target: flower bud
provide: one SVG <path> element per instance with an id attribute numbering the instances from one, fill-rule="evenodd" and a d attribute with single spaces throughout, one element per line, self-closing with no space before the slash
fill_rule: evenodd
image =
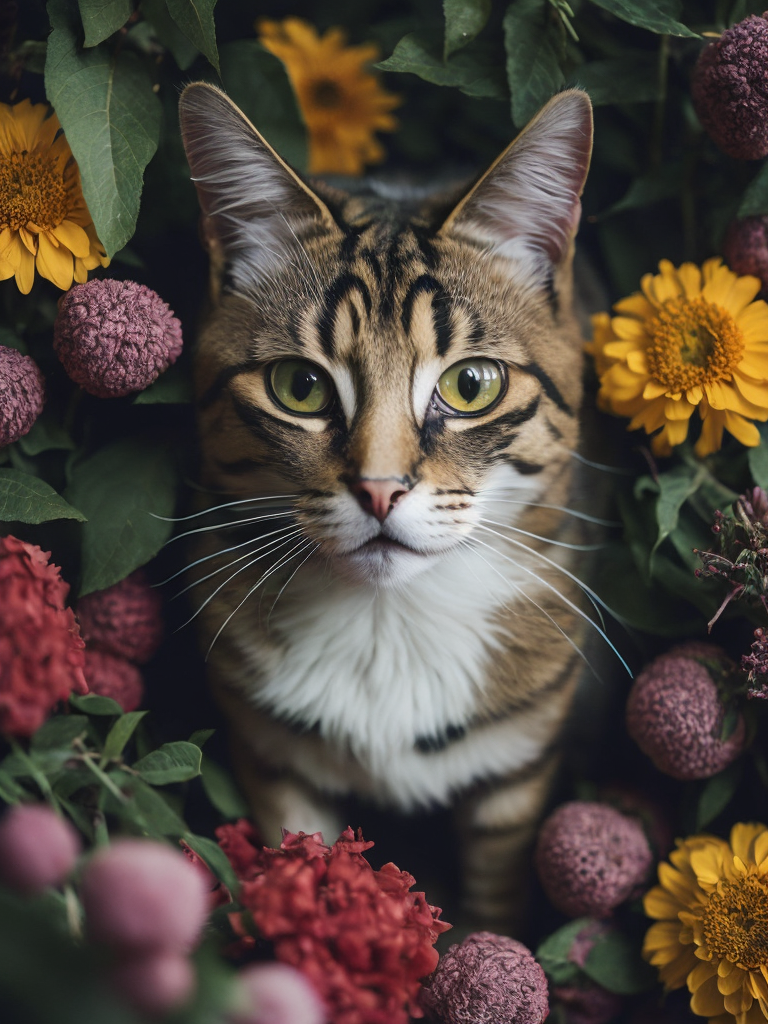
<path id="1" fill-rule="evenodd" d="M 113 988 L 133 1007 L 143 1013 L 152 1016 L 159 1016 L 179 1007 L 192 995 L 195 987 L 195 976 L 193 968 L 187 957 L 177 951 L 159 950 L 138 956 L 129 956 L 114 965 L 110 973 L 110 978 Z"/>
<path id="2" fill-rule="evenodd" d="M 9 887 L 28 894 L 36 894 L 48 887 L 62 884 L 73 869 L 81 847 L 79 835 L 70 823 L 60 817 L 46 804 L 13 806 L 0 821 L 0 880 Z"/>
<path id="3" fill-rule="evenodd" d="M 240 1008 L 230 1018 L 231 1024 L 325 1024 L 328 1018 L 325 1008 L 316 990 L 307 977 L 297 969 L 287 964 L 276 962 L 252 964 L 241 970 L 238 976 L 241 992 Z"/>

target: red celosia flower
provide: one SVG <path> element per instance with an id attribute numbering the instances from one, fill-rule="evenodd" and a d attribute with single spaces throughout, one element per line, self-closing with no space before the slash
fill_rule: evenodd
<path id="1" fill-rule="evenodd" d="M 49 562 L 50 554 L 11 536 L 0 538 L 0 696 L 0 731 L 17 736 L 30 736 L 41 725 L 57 702 L 67 698 L 71 692 L 86 693 L 88 689 L 83 673 L 84 646 L 74 614 L 64 603 L 69 590 L 57 567 Z"/>
<path id="2" fill-rule="evenodd" d="M 248 826 L 241 822 L 218 829 L 216 833 L 242 881 L 240 900 L 251 913 L 260 935 L 272 941 L 277 959 L 300 969 L 313 983 L 327 1005 L 334 1024 L 406 1024 L 408 1013 L 417 1018 L 424 1015 L 417 1002 L 421 980 L 435 969 L 439 957 L 433 945 L 438 935 L 451 926 L 439 920 L 440 910 L 427 904 L 423 893 L 410 893 L 414 878 L 391 863 L 375 871 L 361 854 L 373 845 L 347 827 L 332 848 L 323 844 L 321 834 L 286 833 L 279 850 L 247 848 Z"/>
<path id="3" fill-rule="evenodd" d="M 142 570 L 137 571 L 105 590 L 93 592 L 81 598 L 77 603 L 76 610 L 83 635 L 89 646 L 96 646 L 114 655 L 142 664 L 149 660 L 157 651 L 163 636 L 162 601 L 157 591 L 152 588 Z"/>
<path id="4" fill-rule="evenodd" d="M 129 661 L 98 649 L 85 649 L 85 675 L 90 691 L 95 694 L 113 699 L 120 705 L 124 712 L 131 712 L 140 708 L 144 695 L 144 686 L 140 670 Z"/>

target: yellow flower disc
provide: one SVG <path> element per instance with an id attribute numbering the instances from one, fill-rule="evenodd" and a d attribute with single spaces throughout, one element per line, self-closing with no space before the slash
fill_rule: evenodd
<path id="1" fill-rule="evenodd" d="M 710 894 L 703 916 L 703 942 L 709 952 L 715 957 L 738 965 L 745 970 L 759 969 L 763 966 L 768 967 L 768 888 L 763 880 L 755 876 L 748 876 L 737 882 L 720 882 L 717 891 Z"/>
<path id="2" fill-rule="evenodd" d="M 678 299 L 667 302 L 648 325 L 650 344 L 647 351 L 648 373 L 671 392 L 678 392 L 716 380 L 729 379 L 733 370 L 738 364 L 744 349 L 743 338 L 730 315 L 717 306 L 699 297 L 694 299 Z"/>
<path id="3" fill-rule="evenodd" d="M 67 193 L 61 175 L 56 174 L 50 164 L 40 153 L 10 153 L 0 161 L 0 222 L 14 230 L 27 226 L 30 221 L 45 229 L 58 226 L 65 217 L 67 209 Z"/>

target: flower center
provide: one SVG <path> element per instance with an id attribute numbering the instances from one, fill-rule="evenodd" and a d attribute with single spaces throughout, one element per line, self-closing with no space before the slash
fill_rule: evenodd
<path id="1" fill-rule="evenodd" d="M 329 79 L 320 79 L 313 84 L 312 93 L 314 104 L 318 107 L 326 109 L 332 109 L 340 106 L 342 94 L 340 89 L 337 83 Z"/>
<path id="2" fill-rule="evenodd" d="M 61 176 L 44 156 L 37 152 L 22 151 L 0 157 L 0 228 L 9 227 L 15 231 L 31 223 L 40 228 L 52 228 L 61 223 L 67 212 L 67 191 Z"/>
<path id="3" fill-rule="evenodd" d="M 701 297 L 690 299 L 676 299 L 665 303 L 656 316 L 647 326 L 652 340 L 646 352 L 650 375 L 673 392 L 723 379 L 729 379 L 734 368 L 739 364 L 744 348 L 744 338 L 732 318 L 725 310 Z"/>
<path id="4" fill-rule="evenodd" d="M 756 876 L 750 875 L 735 883 L 721 882 L 716 891 L 711 894 L 703 916 L 704 944 L 713 956 L 737 964 L 746 969 L 755 969 L 768 965 L 768 887 Z"/>

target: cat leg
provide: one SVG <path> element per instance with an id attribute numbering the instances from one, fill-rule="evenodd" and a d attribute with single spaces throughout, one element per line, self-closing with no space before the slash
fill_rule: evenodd
<path id="1" fill-rule="evenodd" d="M 294 775 L 269 768 L 255 756 L 248 743 L 240 737 L 233 736 L 231 746 L 232 766 L 256 824 L 266 845 L 272 847 L 280 846 L 283 828 L 294 833 L 301 831 L 309 834 L 321 832 L 326 843 L 331 844 L 337 839 L 344 826 L 334 804 Z"/>
<path id="2" fill-rule="evenodd" d="M 459 925 L 462 931 L 486 930 L 517 935 L 525 924 L 531 869 L 531 849 L 537 833 L 540 816 L 559 763 L 559 753 L 548 753 L 541 761 L 521 772 L 478 789 L 461 801 L 457 808 L 457 821 L 460 840 L 464 883 Z"/>

